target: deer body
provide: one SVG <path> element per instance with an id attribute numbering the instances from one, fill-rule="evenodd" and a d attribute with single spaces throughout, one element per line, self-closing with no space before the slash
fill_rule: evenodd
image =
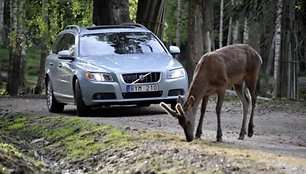
<path id="1" fill-rule="evenodd" d="M 202 56 L 195 69 L 194 74 L 187 96 L 187 100 L 184 102 L 181 101 L 177 103 L 176 110 L 173 110 L 163 103 L 160 104 L 167 112 L 178 119 L 179 123 L 183 128 L 186 136 L 187 141 L 192 141 L 194 137 L 195 121 L 195 116 L 199 105 L 202 101 L 200 120 L 196 132 L 196 138 L 200 138 L 202 131 L 202 126 L 209 96 L 213 94 L 217 94 L 218 98 L 216 109 L 217 119 L 217 141 L 222 141 L 221 116 L 221 111 L 227 87 L 229 86 L 233 86 L 239 99 L 241 100 L 243 108 L 243 116 L 242 125 L 239 137 L 239 139 L 243 140 L 246 133 L 246 122 L 249 103 L 243 92 L 243 84 L 245 83 L 250 93 L 252 101 L 252 107 L 248 130 L 248 135 L 250 138 L 253 134 L 253 119 L 256 100 L 256 84 L 258 79 L 258 75 L 262 60 L 259 54 L 251 47 L 245 44 L 236 44 L 221 48 L 213 52 L 208 53 Z"/>

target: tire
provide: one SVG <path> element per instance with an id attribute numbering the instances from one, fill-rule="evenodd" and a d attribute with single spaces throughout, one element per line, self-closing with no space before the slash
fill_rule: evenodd
<path id="1" fill-rule="evenodd" d="M 46 94 L 47 98 L 46 99 L 47 103 L 47 107 L 49 111 L 50 112 L 54 113 L 58 113 L 63 112 L 64 108 L 64 104 L 62 103 L 57 102 L 54 96 L 53 91 L 53 90 L 50 79 L 47 79 L 46 90 Z"/>
<path id="2" fill-rule="evenodd" d="M 77 115 L 80 117 L 84 117 L 90 114 L 91 110 L 92 109 L 88 106 L 86 106 L 83 100 L 83 98 L 80 86 L 79 81 L 80 80 L 76 79 L 75 84 L 75 92 L 74 97 L 75 95 L 75 102 L 77 110 Z"/>

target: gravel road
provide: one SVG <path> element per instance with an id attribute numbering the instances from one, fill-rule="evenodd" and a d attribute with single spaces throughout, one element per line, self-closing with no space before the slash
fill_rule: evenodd
<path id="1" fill-rule="evenodd" d="M 306 158 L 306 116 L 305 109 L 301 109 L 297 111 L 292 111 L 291 106 L 285 105 L 280 107 L 269 101 L 266 105 L 264 101 L 256 108 L 254 121 L 255 123 L 255 135 L 251 138 L 246 138 L 244 141 L 238 140 L 239 131 L 241 126 L 242 114 L 240 103 L 236 102 L 228 102 L 223 105 L 222 114 L 223 143 L 230 144 L 242 148 L 262 150 L 282 156 L 292 156 Z M 157 105 L 153 105 L 146 107 L 141 108 L 132 106 L 118 106 L 110 108 L 96 108 L 90 117 L 84 118 L 95 122 L 108 124 L 127 129 L 132 129 L 156 131 L 160 131 L 167 132 L 179 135 L 184 139 L 185 137 L 182 129 L 174 118 L 168 115 Z M 0 98 L 0 109 L 4 109 L 8 112 L 15 114 L 19 113 L 32 115 L 51 116 L 57 116 L 61 115 L 75 117 L 76 115 L 76 110 L 75 106 L 65 106 L 64 112 L 60 114 L 52 114 L 47 111 L 45 100 L 40 98 Z M 210 100 L 204 121 L 202 139 L 215 142 L 216 130 L 215 100 Z"/>

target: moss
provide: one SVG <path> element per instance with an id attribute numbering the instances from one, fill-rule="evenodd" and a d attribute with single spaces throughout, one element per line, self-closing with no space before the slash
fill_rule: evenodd
<path id="1" fill-rule="evenodd" d="M 4 143 L 0 142 L 0 152 L 1 150 L 3 154 L 4 153 L 14 154 L 14 156 L 21 157 L 23 157 L 23 155 L 15 148 L 11 145 Z"/>
<path id="2" fill-rule="evenodd" d="M 129 139 L 132 137 L 121 130 L 112 127 L 107 125 L 100 125 L 85 121 L 81 118 L 53 117 L 54 118 L 46 117 L 21 116 L 10 120 L 1 120 L 0 122 L 1 128 L 2 126 L 1 132 L 5 132 L 7 134 L 11 134 L 16 132 L 16 131 L 21 133 L 28 138 L 27 142 L 31 142 L 34 139 L 43 138 L 47 141 L 52 143 L 47 149 L 57 148 L 62 150 L 60 151 L 66 154 L 67 158 L 71 158 L 80 157 L 84 158 L 90 155 L 106 149 L 124 147 L 129 147 L 131 143 L 130 143 Z"/>
<path id="3" fill-rule="evenodd" d="M 47 145 L 40 147 L 43 152 L 57 156 L 52 160 L 58 161 L 73 162 L 75 165 L 79 161 L 86 161 L 87 157 L 100 156 L 106 157 L 119 156 L 118 161 L 114 162 L 106 161 L 103 167 L 103 172 L 108 173 L 114 173 L 120 171 L 123 173 L 137 173 L 137 171 L 152 171 L 159 173 L 229 173 L 225 171 L 233 171 L 236 173 L 242 173 L 247 166 L 252 168 L 249 170 L 255 169 L 270 170 L 266 163 L 273 161 L 279 161 L 295 165 L 302 165 L 306 164 L 306 160 L 297 158 L 281 157 L 260 151 L 243 149 L 224 143 L 215 143 L 203 140 L 196 140 L 188 144 L 183 137 L 163 132 L 144 132 L 135 134 L 127 133 L 122 130 L 108 125 L 98 124 L 76 117 L 48 117 L 21 116 L 8 120 L 0 120 L 0 131 L 5 130 L 5 134 L 13 134 L 19 133 L 20 136 L 25 135 L 31 138 L 27 141 L 31 141 L 36 138 L 42 138 L 48 142 Z M 193 161 L 203 161 L 201 165 L 207 165 L 207 170 L 203 172 L 203 166 L 197 166 Z M 223 164 L 220 160 L 227 159 L 228 165 Z M 128 168 L 123 165 L 134 164 Z M 22 122 L 24 126 L 15 126 Z M 224 166 L 215 166 L 215 164 L 220 164 Z M 104 158 L 98 158 L 96 159 L 108 160 Z M 185 157 L 190 155 L 190 159 Z M 212 162 L 212 166 L 208 165 Z M 0 165 L 0 172 L 2 170 Z"/>

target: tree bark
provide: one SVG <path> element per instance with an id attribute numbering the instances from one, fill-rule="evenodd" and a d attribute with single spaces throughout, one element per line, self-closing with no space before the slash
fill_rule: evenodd
<path id="1" fill-rule="evenodd" d="M 220 20 L 219 35 L 219 48 L 223 47 L 223 18 L 224 4 L 224 0 L 221 0 L 220 5 Z"/>
<path id="2" fill-rule="evenodd" d="M 181 43 L 180 38 L 180 34 L 181 30 L 180 32 L 181 26 L 181 20 L 182 4 L 182 0 L 177 0 L 177 11 L 176 15 L 177 14 L 176 29 L 176 45 L 180 47 L 181 44 L 180 41 Z"/>
<path id="3" fill-rule="evenodd" d="M 127 0 L 94 0 L 93 3 L 93 23 L 96 25 L 112 25 L 124 23 L 131 22 L 129 15 L 129 1 Z"/>
<path id="4" fill-rule="evenodd" d="M 155 33 L 158 37 L 162 39 L 162 34 L 164 26 L 165 8 L 166 8 L 167 0 L 139 0 L 138 3 L 137 15 L 136 22 L 141 24 L 145 26 L 150 30 Z"/>
<path id="5" fill-rule="evenodd" d="M 297 79 L 296 70 L 297 64 L 295 52 L 295 46 L 294 33 L 295 29 L 294 25 L 295 21 L 295 0 L 291 1 L 283 1 L 282 15 L 281 24 L 281 44 L 280 61 L 278 77 L 277 81 L 278 83 L 276 91 L 276 97 L 280 98 L 295 99 L 297 98 Z"/>
<path id="6" fill-rule="evenodd" d="M 4 43 L 1 42 L 3 42 L 5 34 L 4 36 L 4 0 L 0 0 L 0 45 Z"/>
<path id="7" fill-rule="evenodd" d="M 49 51 L 47 50 L 51 49 L 47 46 L 50 45 L 50 40 L 49 33 L 50 29 L 49 12 L 49 1 L 47 0 L 42 0 L 42 3 L 41 14 L 43 17 L 44 24 L 42 25 L 45 25 L 47 29 L 46 31 L 42 33 L 42 38 L 40 49 L 41 47 L 40 60 L 40 67 L 38 72 L 38 76 L 36 85 L 34 89 L 34 94 L 42 94 L 43 90 L 45 87 L 45 80 L 44 82 L 45 74 L 45 62 L 47 55 L 48 57 Z"/>
<path id="8" fill-rule="evenodd" d="M 233 18 L 234 17 L 230 16 L 229 23 L 228 32 L 227 41 L 227 45 L 233 44 L 232 43 L 233 29 Z M 231 0 L 230 5 L 231 8 L 232 6 L 233 8 L 234 4 L 233 0 Z"/>
<path id="9" fill-rule="evenodd" d="M 9 63 L 8 80 L 7 84 L 6 91 L 9 95 L 14 95 L 12 96 L 18 95 L 20 87 L 24 87 L 25 85 L 25 77 L 24 79 L 25 73 L 25 61 L 24 34 L 24 30 L 23 21 L 24 17 L 23 4 L 25 3 L 18 1 L 20 0 L 12 0 L 10 7 L 11 16 L 9 38 Z"/>

